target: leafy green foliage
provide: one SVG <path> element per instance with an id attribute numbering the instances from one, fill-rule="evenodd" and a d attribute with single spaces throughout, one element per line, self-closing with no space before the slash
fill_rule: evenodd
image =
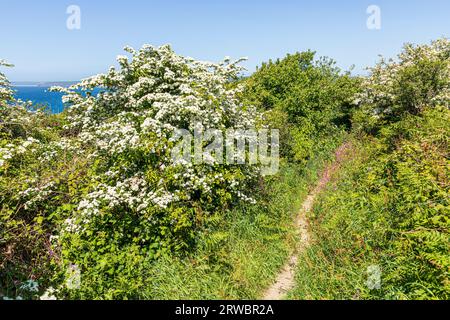
<path id="1" fill-rule="evenodd" d="M 256 205 L 242 204 L 226 212 L 224 216 L 216 215 L 209 217 L 205 223 L 204 229 L 196 233 L 197 245 L 186 254 L 182 255 L 166 252 L 156 257 L 142 254 L 142 249 L 135 245 L 119 246 L 113 238 L 110 244 L 104 238 L 104 234 L 98 234 L 95 241 L 74 241 L 74 247 L 88 245 L 90 250 L 86 250 L 85 260 L 79 265 L 82 270 L 80 288 L 72 291 L 64 287 L 61 294 L 70 299 L 257 299 L 283 264 L 296 240 L 294 227 L 292 223 L 302 201 L 307 195 L 309 186 L 317 179 L 317 174 L 330 151 L 330 149 L 309 161 L 307 167 L 283 164 L 280 174 L 261 183 Z M 339 141 L 329 144 L 329 149 L 333 148 Z M 64 269 L 59 277 L 65 278 Z"/>
<path id="2" fill-rule="evenodd" d="M 282 153 L 291 159 L 301 162 L 313 155 L 313 148 L 322 136 L 331 135 L 349 126 L 349 115 L 353 96 L 358 90 L 358 79 L 352 77 L 347 73 L 343 74 L 331 59 L 325 58 L 316 59 L 313 51 L 291 54 L 281 60 L 265 63 L 248 79 L 246 79 L 247 86 L 245 97 L 248 101 L 266 112 L 266 118 L 272 127 L 280 129 L 280 137 Z"/>

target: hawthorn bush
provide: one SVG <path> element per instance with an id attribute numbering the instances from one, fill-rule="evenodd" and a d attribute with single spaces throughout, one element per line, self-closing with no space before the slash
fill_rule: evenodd
<path id="1" fill-rule="evenodd" d="M 443 38 L 432 42 L 428 45 L 420 45 L 406 44 L 397 59 L 383 59 L 374 67 L 369 69 L 371 75 L 362 79 L 362 91 L 356 96 L 355 101 L 358 106 L 353 117 L 356 130 L 363 130 L 374 133 L 384 125 L 400 120 L 408 114 L 418 115 L 426 108 L 440 106 L 449 106 L 450 96 L 450 40 Z"/>
<path id="2" fill-rule="evenodd" d="M 223 132 L 228 129 L 256 129 L 259 115 L 251 106 L 242 104 L 238 97 L 243 86 L 234 83 L 242 69 L 239 65 L 240 60 L 233 62 L 226 60 L 218 64 L 197 61 L 175 54 L 169 46 L 158 47 L 146 46 L 139 50 L 125 48 L 130 57 L 118 56 L 120 69 L 111 68 L 107 74 L 97 75 L 69 88 L 53 88 L 66 93 L 63 99 L 70 107 L 61 115 L 48 115 L 41 111 L 33 112 L 13 101 L 1 106 L 0 181 L 1 220 L 8 225 L 2 230 L 11 230 L 10 225 L 18 221 L 17 229 L 24 229 L 22 234 L 34 239 L 22 239 L 9 231 L 2 239 L 2 247 L 9 264 L 2 264 L 1 288 L 6 288 L 7 294 L 16 295 L 20 293 L 13 281 L 21 283 L 27 279 L 39 279 L 44 283 L 51 281 L 58 284 L 73 280 L 73 267 L 84 276 L 80 289 L 71 291 L 62 286 L 58 288 L 60 296 L 83 297 L 125 297 L 128 289 L 117 293 L 118 282 L 138 286 L 144 259 L 148 262 L 165 254 L 185 252 L 194 248 L 208 219 L 216 219 L 237 203 L 255 201 L 249 196 L 260 173 L 258 166 L 222 164 L 215 161 L 202 164 L 174 162 L 171 153 L 177 142 L 172 139 L 176 129 L 195 130 L 217 129 Z M 11 270 L 27 264 L 8 260 L 11 251 L 23 253 L 31 264 L 39 264 L 39 269 L 54 270 L 52 278 L 42 279 L 42 273 L 31 267 L 26 270 Z M 2 97 L 10 99 L 10 90 L 2 75 Z M 16 242 L 31 244 L 27 249 L 19 246 Z M 91 94 L 94 89 L 100 89 L 98 96 Z"/>
<path id="3" fill-rule="evenodd" d="M 353 98 L 358 89 L 359 78 L 351 77 L 349 73 L 344 73 L 336 66 L 334 61 L 326 57 L 316 58 L 315 52 L 307 51 L 288 55 L 283 59 L 265 63 L 251 76 L 246 81 L 245 99 L 250 103 L 265 112 L 266 121 L 272 126 L 280 129 L 281 152 L 288 159 L 303 163 L 312 156 L 316 149 L 330 137 L 349 128 Z"/>

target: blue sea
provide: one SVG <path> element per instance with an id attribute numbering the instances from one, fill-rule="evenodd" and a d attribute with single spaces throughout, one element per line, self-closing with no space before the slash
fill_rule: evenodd
<path id="1" fill-rule="evenodd" d="M 66 81 L 65 83 L 53 83 L 46 85 L 22 85 L 17 84 L 12 87 L 15 92 L 15 98 L 20 99 L 24 101 L 32 101 L 34 106 L 43 106 L 47 107 L 49 112 L 54 113 L 60 113 L 69 106 L 64 105 L 62 101 L 63 93 L 55 92 L 50 92 L 49 89 L 53 86 L 68 86 Z M 98 88 L 91 91 L 94 96 L 98 94 L 101 90 Z M 78 92 L 83 93 L 82 90 Z"/>
<path id="2" fill-rule="evenodd" d="M 64 105 L 62 99 L 63 94 L 58 92 L 49 92 L 50 86 L 21 86 L 20 85 L 12 87 L 16 91 L 15 96 L 16 99 L 20 99 L 24 101 L 32 101 L 34 105 L 46 106 L 50 112 L 55 113 L 61 113 L 64 109 Z"/>

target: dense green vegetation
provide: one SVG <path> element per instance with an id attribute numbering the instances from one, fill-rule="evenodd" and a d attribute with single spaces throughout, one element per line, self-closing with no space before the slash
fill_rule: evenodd
<path id="1" fill-rule="evenodd" d="M 249 78 L 240 79 L 238 62 L 204 63 L 176 55 L 168 46 L 157 48 L 146 46 L 138 51 L 126 48 L 131 57 L 119 56 L 120 69 L 96 76 L 68 89 L 60 88 L 71 107 L 60 115 L 52 115 L 13 100 L 7 77 L 0 73 L 0 297 L 35 299 L 257 299 L 272 281 L 297 243 L 293 222 L 303 200 L 314 185 L 324 164 L 332 159 L 333 151 L 345 140 L 353 142 L 351 155 L 318 200 L 310 216 L 312 243 L 300 256 L 295 290 L 288 295 L 295 299 L 449 299 L 449 159 L 450 42 L 443 39 L 423 46 L 407 45 L 396 60 L 382 61 L 373 68 L 368 77 L 355 77 L 338 69 L 329 58 L 317 58 L 314 52 L 297 53 L 264 64 Z M 262 176 L 256 167 L 215 163 L 209 164 L 175 164 L 170 157 L 174 144 L 169 135 L 178 127 L 193 132 L 199 128 L 217 128 L 222 132 L 233 127 L 280 128 L 281 168 L 276 176 Z M 381 286 L 367 285 L 367 272 L 372 266 L 381 270 Z M 82 94 L 99 87 L 103 89 L 98 96 Z"/>
<path id="2" fill-rule="evenodd" d="M 291 298 L 366 299 L 448 299 L 450 295 L 449 278 L 450 258 L 449 254 L 450 198 L 450 116 L 448 95 L 450 86 L 450 43 L 446 40 L 437 40 L 430 45 L 418 46 L 407 45 L 397 61 L 381 62 L 373 69 L 370 77 L 364 79 L 360 97 L 361 105 L 354 113 L 355 156 L 340 173 L 336 180 L 321 197 L 311 217 L 315 238 L 315 242 L 302 258 L 297 277 L 297 289 L 291 294 Z M 380 287 L 371 287 L 366 284 L 368 273 L 374 266 L 380 271 Z"/>
<path id="3" fill-rule="evenodd" d="M 252 111 L 248 103 L 242 104 L 236 99 L 244 93 L 236 84 L 237 64 L 227 61 L 219 65 L 204 64 L 176 55 L 168 46 L 159 48 L 145 47 L 139 51 L 127 48 L 134 58 L 118 57 L 121 68 L 85 81 L 69 89 L 61 88 L 72 107 L 60 115 L 50 115 L 41 111 L 32 112 L 9 97 L 10 105 L 2 106 L 1 140 L 0 149 L 3 161 L 0 171 L 2 232 L 0 246 L 2 254 L 0 285 L 4 296 L 32 298 L 54 296 L 72 299 L 98 299 L 204 297 L 256 298 L 283 263 L 293 242 L 292 221 L 302 197 L 313 183 L 318 168 L 342 139 L 343 131 L 339 130 L 327 137 L 327 143 L 316 145 L 299 165 L 283 160 L 281 173 L 275 177 L 262 177 L 254 167 L 223 164 L 172 165 L 170 157 L 170 130 L 174 127 L 193 129 L 197 124 L 224 129 L 234 126 L 240 128 L 255 125 L 273 126 L 270 121 L 261 119 L 262 111 Z M 96 97 L 80 93 L 97 87 L 106 88 Z"/>
<path id="4" fill-rule="evenodd" d="M 449 268 L 449 195 L 450 191 L 449 174 L 450 165 L 449 156 L 450 111 L 446 108 L 425 110 L 421 116 L 408 116 L 400 122 L 383 128 L 378 137 L 363 136 L 355 144 L 355 156 L 336 177 L 336 183 L 329 186 L 318 202 L 311 217 L 314 240 L 312 245 L 302 257 L 297 276 L 297 287 L 290 297 L 300 299 L 448 299 L 450 295 L 448 276 Z M 372 290 L 366 285 L 368 269 L 374 265 L 381 270 L 381 286 Z"/>
<path id="5" fill-rule="evenodd" d="M 349 128 L 351 104 L 358 89 L 358 79 L 353 77 L 337 68 L 334 61 L 325 57 L 315 58 L 316 54 L 311 51 L 288 55 L 283 59 L 264 63 L 246 82 L 245 101 L 265 111 L 265 116 L 274 128 L 280 128 L 281 153 L 290 161 L 301 162 L 306 161 L 314 152 L 315 146 L 322 143 L 326 144 L 326 140 L 331 136 Z"/>

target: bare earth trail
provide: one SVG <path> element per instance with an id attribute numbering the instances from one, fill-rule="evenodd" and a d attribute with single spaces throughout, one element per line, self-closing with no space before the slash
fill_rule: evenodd
<path id="1" fill-rule="evenodd" d="M 307 219 L 307 215 L 312 209 L 316 198 L 329 182 L 332 176 L 339 168 L 352 147 L 350 143 L 343 143 L 335 152 L 335 158 L 334 162 L 326 167 L 323 171 L 320 179 L 314 189 L 307 197 L 303 203 L 295 222 L 296 228 L 299 235 L 299 243 L 296 249 L 278 275 L 274 284 L 266 290 L 263 296 L 262 300 L 282 300 L 288 292 L 294 288 L 295 284 L 295 271 L 297 266 L 300 253 L 310 244 L 309 224 Z"/>

